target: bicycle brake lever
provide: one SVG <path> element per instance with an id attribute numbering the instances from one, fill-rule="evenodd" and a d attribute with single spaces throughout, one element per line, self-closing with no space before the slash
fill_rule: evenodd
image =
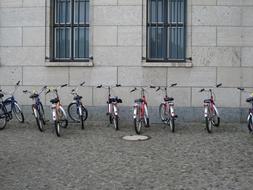
<path id="1" fill-rule="evenodd" d="M 67 86 L 69 84 L 65 84 L 63 85 L 59 86 L 62 88 Z"/>
<path id="2" fill-rule="evenodd" d="M 174 83 L 169 86 L 172 87 L 173 87 L 177 85 L 177 83 Z"/>

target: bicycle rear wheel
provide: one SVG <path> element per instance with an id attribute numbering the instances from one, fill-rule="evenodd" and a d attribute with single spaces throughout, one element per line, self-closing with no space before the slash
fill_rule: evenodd
<path id="1" fill-rule="evenodd" d="M 169 121 L 169 123 L 171 131 L 172 132 L 174 133 L 175 131 L 175 118 L 173 117 L 171 117 Z"/>
<path id="2" fill-rule="evenodd" d="M 209 134 L 210 133 L 212 132 L 212 120 L 208 117 L 206 117 L 205 120 L 206 124 L 206 128 Z"/>
<path id="3" fill-rule="evenodd" d="M 5 112 L 1 104 L 0 106 L 0 130 L 2 130 L 6 127 L 7 121 L 5 114 L 4 115 Z"/>
<path id="4" fill-rule="evenodd" d="M 79 122 L 80 120 L 79 112 L 77 103 L 75 102 L 73 102 L 69 104 L 68 109 L 68 114 L 70 118 L 74 121 Z"/>
<path id="5" fill-rule="evenodd" d="M 248 122 L 248 129 L 250 133 L 253 132 L 253 125 L 252 120 L 252 116 L 250 116 Z"/>
<path id="6" fill-rule="evenodd" d="M 141 130 L 144 124 L 143 118 L 142 120 L 140 117 L 139 113 L 140 109 L 139 111 L 137 107 L 136 110 L 137 108 L 136 113 L 136 118 L 134 118 L 134 126 L 136 134 L 140 135 L 141 134 Z"/>
<path id="7" fill-rule="evenodd" d="M 20 123 L 24 123 L 24 117 L 23 112 L 22 112 L 20 107 L 17 102 L 14 102 L 13 112 L 16 118 Z"/>
<path id="8" fill-rule="evenodd" d="M 218 127 L 219 127 L 220 123 L 220 117 L 217 115 L 216 110 L 214 110 L 212 118 L 212 122 L 213 126 Z"/>
<path id="9" fill-rule="evenodd" d="M 39 118 L 41 118 L 40 113 L 40 111 L 33 107 L 33 110 L 37 125 L 39 130 L 42 132 L 44 131 L 44 126 L 43 121 Z"/>

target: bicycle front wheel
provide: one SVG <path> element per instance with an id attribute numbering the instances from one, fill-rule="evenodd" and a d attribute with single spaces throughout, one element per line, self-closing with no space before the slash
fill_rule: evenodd
<path id="1" fill-rule="evenodd" d="M 80 120 L 79 112 L 77 103 L 75 102 L 71 103 L 70 103 L 68 107 L 68 114 L 71 119 L 76 122 L 79 122 Z"/>
<path id="2" fill-rule="evenodd" d="M 40 111 L 33 107 L 33 111 L 36 121 L 38 128 L 42 133 L 44 130 L 44 126 L 43 121 L 39 118 L 41 118 L 40 113 Z"/>
<path id="3" fill-rule="evenodd" d="M 57 110 L 58 112 L 58 118 L 60 126 L 61 127 L 66 128 L 68 126 L 68 122 L 66 114 L 63 108 L 64 107 L 59 106 L 61 107 Z"/>
<path id="4" fill-rule="evenodd" d="M 24 117 L 23 112 L 22 112 L 20 107 L 17 102 L 14 102 L 14 105 L 13 110 L 12 110 L 16 118 L 20 123 L 24 123 Z"/>
<path id="5" fill-rule="evenodd" d="M 210 133 L 212 132 L 212 122 L 210 118 L 208 117 L 205 118 L 206 122 L 205 120 L 206 124 L 206 128 L 209 134 Z"/>
<path id="6" fill-rule="evenodd" d="M 174 133 L 175 131 L 175 118 L 173 117 L 171 117 L 169 121 L 169 123 L 171 131 L 172 132 Z"/>
<path id="7" fill-rule="evenodd" d="M 166 111 L 166 107 L 164 103 L 161 103 L 159 107 L 159 115 L 162 122 L 166 122 L 168 117 L 167 116 Z"/>
<path id="8" fill-rule="evenodd" d="M 55 121 L 54 123 L 56 134 L 59 138 L 61 135 L 60 134 L 60 130 L 61 126 L 59 121 Z"/>
<path id="9" fill-rule="evenodd" d="M 216 127 L 219 127 L 220 123 L 220 118 L 216 112 L 215 108 L 213 113 L 212 120 L 212 125 Z"/>

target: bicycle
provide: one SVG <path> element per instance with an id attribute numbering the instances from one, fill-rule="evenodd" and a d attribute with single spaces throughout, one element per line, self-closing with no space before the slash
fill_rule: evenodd
<path id="1" fill-rule="evenodd" d="M 3 95 L 7 95 L 11 96 L 9 97 L 3 101 L 2 102 L 3 105 L 7 108 L 8 114 L 6 116 L 8 121 L 12 119 L 12 112 L 16 118 L 20 123 L 24 123 L 24 116 L 22 111 L 20 107 L 20 106 L 15 98 L 15 93 L 20 85 L 20 81 L 19 80 L 16 84 L 14 89 L 13 92 L 8 92 L 2 91 L 2 88 L 0 91 Z M 3 96 L 2 97 L 3 99 Z"/>
<path id="2" fill-rule="evenodd" d="M 108 111 L 106 115 L 110 116 L 109 117 L 109 120 L 110 124 L 113 124 L 116 131 L 119 130 L 119 122 L 118 107 L 118 103 L 122 103 L 122 99 L 121 99 L 116 96 L 111 97 L 111 89 L 115 87 L 119 87 L 121 86 L 120 84 L 116 84 L 116 86 L 105 86 L 101 85 L 97 86 L 97 88 L 101 88 L 103 87 L 108 90 L 108 98 L 107 103 L 108 107 Z"/>
<path id="3" fill-rule="evenodd" d="M 3 100 L 4 94 L 0 92 L 0 101 L 1 99 L 0 108 L 0 130 L 3 130 L 6 126 L 7 122 L 12 119 L 12 115 L 11 111 L 7 111 L 7 109 L 5 105 Z"/>
<path id="4" fill-rule="evenodd" d="M 76 122 L 80 122 L 81 124 L 81 129 L 84 129 L 84 120 L 85 122 L 88 116 L 88 112 L 87 110 L 83 105 L 81 100 L 82 98 L 82 96 L 78 95 L 78 85 L 76 88 L 72 89 L 71 93 L 74 97 L 73 98 L 73 102 L 68 105 L 68 113 L 71 119 Z M 86 83 L 84 82 L 80 84 L 81 87 Z"/>
<path id="5" fill-rule="evenodd" d="M 250 133 L 253 133 L 253 93 L 252 93 L 248 91 L 247 91 L 243 88 L 238 87 L 237 89 L 239 89 L 239 90 L 250 94 L 250 97 L 246 99 L 246 102 L 251 104 L 251 108 L 249 108 L 249 111 L 247 119 L 247 123 L 248 129 Z"/>
<path id="6" fill-rule="evenodd" d="M 130 91 L 130 93 L 135 92 L 133 91 L 140 90 L 141 92 L 141 98 L 135 100 L 134 107 L 133 117 L 134 119 L 134 126 L 136 134 L 141 134 L 141 128 L 142 130 L 143 126 L 148 127 L 150 127 L 149 121 L 148 108 L 147 102 L 145 94 L 146 89 L 145 91 L 144 87 L 145 89 L 144 85 L 142 88 L 141 86 L 139 90 L 137 87 L 136 87 Z"/>
<path id="7" fill-rule="evenodd" d="M 168 97 L 168 90 L 168 86 L 160 87 L 161 86 L 156 87 L 154 86 L 150 86 L 150 88 L 157 88 L 156 91 L 156 92 L 160 90 L 164 91 L 165 95 L 163 99 L 163 101 L 159 106 L 159 114 L 160 118 L 164 124 L 165 124 L 169 125 L 172 132 L 175 132 L 175 118 L 177 118 L 177 115 L 175 114 L 174 103 L 174 98 L 170 97 Z M 177 83 L 173 83 L 175 84 L 171 84 L 169 87 L 173 87 L 177 85 Z"/>
<path id="8" fill-rule="evenodd" d="M 55 94 L 56 96 L 56 97 L 50 100 L 51 104 L 52 113 L 52 117 L 54 122 L 55 132 L 56 130 L 56 134 L 59 138 L 61 135 L 60 128 L 66 128 L 68 126 L 68 122 L 66 113 L 64 109 L 61 104 L 60 99 L 58 92 L 59 89 L 67 86 L 67 84 L 63 84 L 65 85 L 62 85 L 52 89 L 50 89 L 45 93 L 47 94 L 51 92 Z"/>
<path id="9" fill-rule="evenodd" d="M 23 90 L 23 93 L 26 94 L 30 94 L 29 98 L 30 98 L 35 102 L 32 105 L 32 111 L 34 116 L 36 120 L 37 125 L 39 130 L 42 132 L 44 131 L 44 127 L 46 124 L 45 119 L 45 115 L 43 106 L 40 100 L 40 96 L 44 90 L 45 91 L 47 88 L 47 86 L 45 86 L 40 90 L 39 94 L 37 91 L 33 91 L 33 92 L 27 90 Z"/>
<path id="10" fill-rule="evenodd" d="M 215 101 L 215 95 L 212 89 L 205 90 L 204 88 L 199 91 L 200 92 L 210 92 L 210 98 L 204 100 L 204 114 L 207 132 L 210 133 L 212 132 L 212 128 L 213 126 L 218 127 L 220 124 L 220 118 L 219 113 L 214 101 Z M 221 85 L 222 87 L 222 83 L 219 84 L 215 86 L 217 87 L 215 88 L 219 88 Z"/>

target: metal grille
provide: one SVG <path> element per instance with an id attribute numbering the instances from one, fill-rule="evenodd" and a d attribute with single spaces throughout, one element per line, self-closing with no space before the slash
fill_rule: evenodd
<path id="1" fill-rule="evenodd" d="M 88 60 L 89 56 L 89 6 L 90 0 L 53 0 L 53 12 L 54 10 L 53 19 L 53 36 L 52 34 L 53 40 L 53 59 L 60 61 L 69 61 Z"/>
<path id="2" fill-rule="evenodd" d="M 185 38 L 186 28 L 185 30 L 186 18 L 186 0 L 147 0 L 147 57 L 149 61 L 185 61 L 185 50 L 186 52 L 185 43 L 186 39 Z"/>

